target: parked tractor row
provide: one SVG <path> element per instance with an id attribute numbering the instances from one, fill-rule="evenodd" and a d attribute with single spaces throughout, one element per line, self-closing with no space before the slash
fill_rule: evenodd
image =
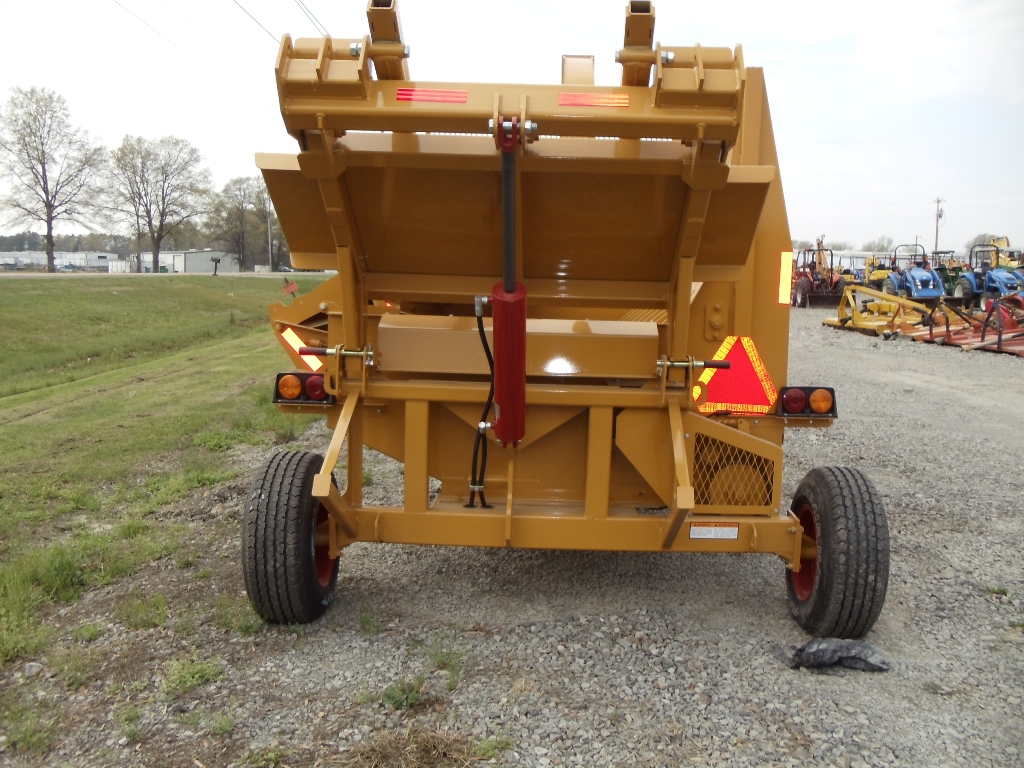
<path id="1" fill-rule="evenodd" d="M 933 307 L 940 302 L 970 310 L 982 308 L 992 299 L 1013 296 L 1024 287 L 1024 273 L 1020 252 L 1009 251 L 996 244 L 973 245 L 965 260 L 950 251 L 935 251 L 930 256 L 920 244 L 897 246 L 889 256 L 870 256 L 862 267 L 838 257 L 819 240 L 816 248 L 799 252 L 795 258 L 791 302 L 792 306 L 839 305 L 847 287 L 852 286 L 872 289 L 894 297 L 905 298 Z M 1007 238 L 1000 238 L 1001 242 L 1008 246 Z"/>

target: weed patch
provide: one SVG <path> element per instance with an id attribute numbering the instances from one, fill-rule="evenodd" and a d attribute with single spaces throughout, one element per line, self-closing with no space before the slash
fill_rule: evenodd
<path id="1" fill-rule="evenodd" d="M 122 736 L 130 742 L 138 741 L 142 734 L 141 725 L 141 712 L 136 706 L 128 705 L 119 710 L 117 714 L 117 719 Z"/>
<path id="2" fill-rule="evenodd" d="M 87 623 L 72 630 L 71 634 L 71 638 L 76 641 L 86 643 L 90 643 L 96 640 L 102 633 L 100 627 L 92 623 Z"/>
<path id="3" fill-rule="evenodd" d="M 166 610 L 167 606 L 165 598 L 159 593 L 147 598 L 140 597 L 133 593 L 115 608 L 114 614 L 115 618 L 127 627 L 133 629 L 146 629 L 164 626 L 166 619 Z"/>
<path id="4" fill-rule="evenodd" d="M 506 734 L 502 733 L 496 735 L 492 738 L 486 739 L 479 742 L 474 746 L 474 754 L 479 757 L 485 759 L 493 759 L 498 757 L 505 751 L 509 750 L 515 746 L 514 741 Z"/>
<path id="5" fill-rule="evenodd" d="M 8 691 L 0 695 L 0 729 L 7 737 L 8 744 L 20 751 L 35 753 L 43 753 L 49 750 L 55 741 L 57 732 L 57 716 L 49 707 L 37 702 L 31 701 L 27 695 L 19 695 L 12 691 Z"/>
<path id="6" fill-rule="evenodd" d="M 360 633 L 369 636 L 380 634 L 384 629 L 384 625 L 370 609 L 364 606 L 360 611 L 358 619 Z"/>
<path id="7" fill-rule="evenodd" d="M 263 619 L 256 614 L 248 598 L 235 595 L 222 594 L 216 599 L 213 615 L 213 623 L 219 628 L 233 631 L 244 637 L 249 637 L 259 632 L 265 625 Z"/>
<path id="8" fill-rule="evenodd" d="M 426 700 L 426 682 L 424 676 L 420 675 L 414 678 L 403 680 L 388 686 L 383 693 L 382 700 L 383 704 L 389 708 L 398 710 L 415 708 Z"/>
<path id="9" fill-rule="evenodd" d="M 210 723 L 208 729 L 211 733 L 217 736 L 225 736 L 231 732 L 234 728 L 234 721 L 229 715 L 222 713 L 214 717 Z"/>
<path id="10" fill-rule="evenodd" d="M 183 696 L 201 685 L 211 682 L 215 682 L 221 679 L 223 672 L 219 659 L 203 660 L 194 654 L 193 656 L 169 661 L 164 666 L 165 673 L 162 685 L 165 692 L 178 696 Z"/>
<path id="11" fill-rule="evenodd" d="M 103 655 L 98 650 L 78 645 L 73 645 L 54 654 L 54 667 L 69 689 L 76 690 L 90 683 L 95 677 Z"/>

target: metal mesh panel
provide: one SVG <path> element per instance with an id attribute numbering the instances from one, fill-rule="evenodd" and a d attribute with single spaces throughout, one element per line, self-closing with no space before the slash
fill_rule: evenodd
<path id="1" fill-rule="evenodd" d="M 771 506 L 775 463 L 768 459 L 698 432 L 696 439 L 694 458 L 694 481 L 695 503 L 699 505 L 752 506 Z"/>

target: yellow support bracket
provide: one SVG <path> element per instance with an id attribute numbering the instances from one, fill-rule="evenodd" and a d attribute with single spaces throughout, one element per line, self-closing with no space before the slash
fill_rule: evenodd
<path id="1" fill-rule="evenodd" d="M 695 505 L 695 499 L 690 470 L 686 455 L 681 409 L 678 402 L 670 402 L 668 406 L 674 463 L 676 476 L 676 487 L 669 515 L 664 524 L 662 531 L 662 548 L 667 549 L 671 547 L 676 537 L 682 521 L 686 514 L 692 511 Z"/>

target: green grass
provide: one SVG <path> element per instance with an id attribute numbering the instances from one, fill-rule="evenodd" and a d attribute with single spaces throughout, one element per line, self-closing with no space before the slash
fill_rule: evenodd
<path id="1" fill-rule="evenodd" d="M 213 486 L 234 476 L 226 452 L 239 442 L 257 445 L 291 440 L 314 419 L 281 414 L 269 401 L 273 372 L 291 366 L 271 333 L 265 307 L 281 298 L 277 281 L 247 278 L 171 277 L 155 278 L 37 279 L 6 283 L 0 309 L 5 354 L 0 355 L 0 664 L 44 648 L 53 635 L 40 618 L 48 604 L 74 601 L 83 589 L 128 575 L 141 564 L 174 553 L 185 529 L 146 516 L 198 489 Z M 310 290 L 321 278 L 299 278 L 303 292 Z"/>
<path id="2" fill-rule="evenodd" d="M 384 631 L 384 625 L 380 620 L 368 607 L 365 606 L 360 609 L 358 620 L 360 633 L 367 636 L 377 635 Z"/>
<path id="3" fill-rule="evenodd" d="M 130 742 L 138 741 L 141 736 L 141 712 L 136 706 L 128 705 L 119 710 L 117 714 L 117 718 L 121 733 Z"/>
<path id="4" fill-rule="evenodd" d="M 95 624 L 91 623 L 87 623 L 72 630 L 71 635 L 72 639 L 84 643 L 90 643 L 96 640 L 102 632 L 101 628 Z"/>
<path id="5" fill-rule="evenodd" d="M 423 647 L 424 651 L 437 670 L 448 672 L 447 687 L 449 692 L 454 691 L 458 686 L 463 665 L 466 655 L 465 651 L 457 644 L 456 635 L 453 631 L 450 635 L 435 636 L 429 643 Z"/>
<path id="6" fill-rule="evenodd" d="M 231 732 L 234 728 L 234 722 L 232 717 L 226 714 L 222 713 L 215 716 L 208 726 L 208 730 L 213 734 L 219 736 L 224 736 Z"/>
<path id="7" fill-rule="evenodd" d="M 130 629 L 149 629 L 163 626 L 167 616 L 167 606 L 165 598 L 158 593 L 148 597 L 141 597 L 133 593 L 116 607 L 114 613 L 115 618 Z"/>
<path id="8" fill-rule="evenodd" d="M 506 734 L 500 733 L 494 737 L 480 741 L 474 747 L 474 752 L 476 756 L 484 759 L 493 759 L 499 757 L 503 752 L 512 748 L 515 746 L 514 741 Z"/>
<path id="9" fill-rule="evenodd" d="M 19 751 L 42 753 L 48 751 L 55 741 L 58 723 L 56 714 L 50 705 L 34 701 L 28 691 L 0 690 L 0 732 L 7 737 L 7 743 Z"/>
<path id="10" fill-rule="evenodd" d="M 251 602 L 245 596 L 222 594 L 216 600 L 213 613 L 213 624 L 219 628 L 230 630 L 244 637 L 249 637 L 257 633 L 264 628 L 266 622 L 254 612 Z"/>
<path id="11" fill-rule="evenodd" d="M 988 594 L 996 596 L 1009 596 L 1009 591 L 1006 587 L 998 586 L 986 586 L 985 590 Z"/>
<path id="12" fill-rule="evenodd" d="M 267 328 L 266 306 L 283 298 L 278 280 L 223 276 L 214 279 L 208 276 L 154 276 L 150 278 L 110 277 L 92 279 L 50 278 L 4 282 L 3 320 L 5 353 L 0 360 L 0 397 L 57 385 L 130 365 L 149 361 L 214 340 L 236 338 L 256 328 Z M 297 276 L 301 294 L 310 291 L 322 278 Z"/>
<path id="13" fill-rule="evenodd" d="M 183 696 L 203 684 L 220 680 L 223 673 L 222 665 L 218 659 L 206 660 L 201 659 L 196 655 L 169 661 L 164 666 L 165 674 L 162 682 L 162 686 L 165 692 L 178 696 Z"/>
<path id="14" fill-rule="evenodd" d="M 424 676 L 420 675 L 414 678 L 402 680 L 387 687 L 382 695 L 382 702 L 388 707 L 397 710 L 413 708 L 426 700 L 426 684 Z"/>

